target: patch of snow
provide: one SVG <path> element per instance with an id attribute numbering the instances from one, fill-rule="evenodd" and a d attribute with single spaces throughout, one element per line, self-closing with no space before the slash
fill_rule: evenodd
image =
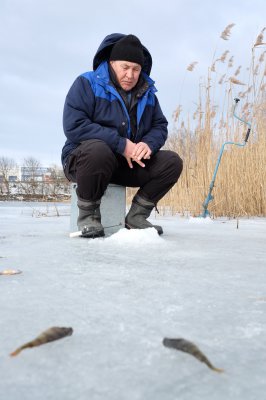
<path id="1" fill-rule="evenodd" d="M 106 244 L 113 245 L 132 245 L 134 246 L 150 244 L 160 244 L 165 241 L 158 235 L 156 228 L 141 229 L 143 230 L 133 229 L 129 230 L 124 228 L 110 236 L 105 238 L 99 238 L 89 242 L 90 245 L 97 244 L 100 242 L 104 245 Z"/>

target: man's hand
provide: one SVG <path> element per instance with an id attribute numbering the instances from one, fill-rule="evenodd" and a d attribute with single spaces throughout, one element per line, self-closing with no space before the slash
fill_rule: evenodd
<path id="1" fill-rule="evenodd" d="M 126 146 L 123 154 L 127 161 L 130 168 L 133 168 L 132 160 L 138 163 L 141 167 L 145 167 L 145 165 L 141 160 L 142 157 L 141 156 L 139 159 L 140 153 L 139 156 L 135 156 L 134 154 L 138 154 L 137 146 L 140 145 L 141 143 L 141 142 L 137 144 L 134 143 L 128 139 L 126 139 Z M 145 144 L 145 143 L 142 143 L 142 144 L 146 145 Z M 148 147 L 147 144 L 146 146 Z"/>
<path id="2" fill-rule="evenodd" d="M 132 155 L 136 162 L 138 160 L 139 162 L 142 158 L 146 159 L 150 159 L 151 154 L 152 152 L 148 145 L 147 144 L 143 142 L 138 142 L 140 143 L 137 143 L 134 150 Z"/>

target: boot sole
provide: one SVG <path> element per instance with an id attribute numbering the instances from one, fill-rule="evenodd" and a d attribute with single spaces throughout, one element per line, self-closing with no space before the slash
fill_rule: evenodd
<path id="1" fill-rule="evenodd" d="M 93 232 L 81 233 L 80 237 L 83 238 L 90 238 L 92 239 L 100 237 L 104 237 L 105 235 L 104 231 L 99 231 L 101 232 Z"/>

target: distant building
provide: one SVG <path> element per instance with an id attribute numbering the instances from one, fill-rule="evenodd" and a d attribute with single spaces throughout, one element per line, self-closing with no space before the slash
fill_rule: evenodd
<path id="1" fill-rule="evenodd" d="M 49 168 L 43 167 L 37 167 L 35 168 L 23 166 L 19 168 L 21 168 L 21 180 L 24 181 L 28 181 L 33 180 L 38 181 L 42 181 L 44 176 L 49 172 Z"/>
<path id="2" fill-rule="evenodd" d="M 48 173 L 44 174 L 42 180 L 43 178 L 43 181 L 48 183 L 53 181 L 53 179 L 50 172 L 46 172 Z"/>
<path id="3" fill-rule="evenodd" d="M 8 182 L 27 181 L 33 180 L 38 181 L 49 181 L 51 173 L 50 174 L 50 169 L 46 167 L 38 167 L 34 168 L 22 166 L 18 166 L 8 171 Z M 0 174 L 0 183 L 4 183 L 4 176 Z"/>
<path id="4" fill-rule="evenodd" d="M 11 183 L 20 182 L 29 182 L 33 181 L 38 182 L 52 183 L 56 179 L 60 179 L 64 180 L 65 178 L 63 171 L 59 169 L 54 171 L 51 167 L 36 167 L 18 166 L 8 171 L 7 181 Z M 3 184 L 5 182 L 4 175 L 0 173 L 0 184 Z"/>
<path id="5" fill-rule="evenodd" d="M 8 180 L 9 182 L 13 182 L 20 181 L 21 179 L 21 168 L 18 166 L 16 166 L 8 171 Z M 4 181 L 4 176 L 0 174 L 0 183 L 3 183 Z"/>

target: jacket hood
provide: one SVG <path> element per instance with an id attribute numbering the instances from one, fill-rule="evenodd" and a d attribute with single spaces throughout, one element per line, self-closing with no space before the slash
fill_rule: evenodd
<path id="1" fill-rule="evenodd" d="M 105 37 L 99 47 L 94 57 L 93 62 L 93 70 L 96 70 L 100 64 L 104 61 L 109 61 L 110 54 L 112 49 L 113 45 L 122 38 L 126 36 L 125 34 L 118 33 L 114 33 Z M 142 70 L 143 71 L 148 75 L 150 75 L 151 70 L 152 66 L 152 59 L 151 55 L 145 46 L 142 45 L 143 49 L 144 57 L 144 64 Z"/>

